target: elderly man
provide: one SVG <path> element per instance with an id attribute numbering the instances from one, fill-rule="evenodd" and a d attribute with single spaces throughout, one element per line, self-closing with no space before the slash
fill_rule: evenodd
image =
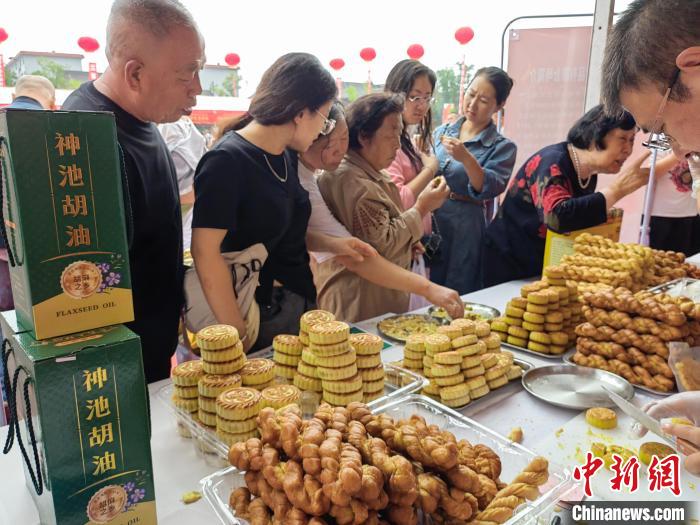
<path id="1" fill-rule="evenodd" d="M 183 115 L 190 114 L 201 88 L 199 72 L 204 63 L 204 41 L 190 13 L 176 0 L 115 0 L 111 10 L 107 27 L 107 55 L 109 67 L 98 80 L 84 84 L 69 97 L 62 108 L 72 110 L 97 110 L 113 112 L 116 118 L 117 136 L 123 155 L 131 214 L 126 221 L 133 224 L 133 237 L 130 241 L 130 260 L 134 302 L 135 321 L 128 326 L 141 337 L 146 378 L 150 382 L 168 377 L 170 368 L 170 357 L 176 349 L 179 318 L 183 302 L 182 234 L 179 196 L 175 168 L 156 124 L 176 121 Z"/>
<path id="2" fill-rule="evenodd" d="M 605 53 L 602 88 L 604 102 L 609 111 L 618 111 L 622 106 L 632 113 L 640 127 L 647 132 L 664 135 L 651 142 L 653 146 L 672 147 L 678 158 L 683 158 L 694 152 L 700 152 L 700 23 L 700 2 L 684 0 L 635 0 L 622 15 L 612 30 Z"/>
<path id="3" fill-rule="evenodd" d="M 13 102 L 7 107 L 17 109 L 40 109 L 51 110 L 55 109 L 55 89 L 52 83 L 47 78 L 37 75 L 24 75 L 17 80 L 13 97 Z"/>

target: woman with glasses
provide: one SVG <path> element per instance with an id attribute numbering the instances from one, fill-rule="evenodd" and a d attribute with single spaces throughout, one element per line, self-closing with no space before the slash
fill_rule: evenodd
<path id="1" fill-rule="evenodd" d="M 406 59 L 396 64 L 390 72 L 385 82 L 385 91 L 404 95 L 405 103 L 402 115 L 403 129 L 401 136 L 401 146 L 387 171 L 398 188 L 405 209 L 411 208 L 415 203 L 417 197 L 437 174 L 439 164 L 432 152 L 432 114 L 431 110 L 432 96 L 436 82 L 436 74 L 429 68 L 416 60 Z M 423 246 L 430 247 L 437 242 L 429 237 L 433 233 L 432 214 L 428 214 L 423 221 L 424 231 Z"/>
<path id="2" fill-rule="evenodd" d="M 505 104 L 513 84 L 507 73 L 495 66 L 479 69 L 467 88 L 463 100 L 463 114 L 454 124 L 440 126 L 435 132 L 435 149 L 441 172 L 450 187 L 449 199 L 434 215 L 442 239 L 438 253 L 431 263 L 430 279 L 464 294 L 483 288 L 480 268 L 483 237 L 490 215 L 487 204 L 504 191 L 513 168 L 516 156 L 516 145 L 498 132 L 492 118 Z"/>
<path id="3" fill-rule="evenodd" d="M 361 97 L 348 107 L 347 118 L 349 150 L 336 170 L 323 172 L 318 180 L 320 191 L 330 210 L 351 234 L 373 246 L 384 258 L 406 270 L 410 268 L 414 249 L 423 235 L 423 218 L 443 203 L 447 195 L 447 188 L 443 180 L 436 185 L 429 184 L 418 197 L 414 206 L 405 211 L 398 190 L 385 170 L 392 164 L 401 145 L 403 125 L 404 96 L 396 94 L 376 93 Z M 359 321 L 389 312 L 402 313 L 409 307 L 409 293 L 401 290 L 388 290 L 382 286 L 367 281 L 347 268 L 339 261 L 332 259 L 318 266 L 318 304 L 348 321 Z"/>
<path id="4" fill-rule="evenodd" d="M 635 120 L 625 111 L 618 117 L 607 116 L 600 105 L 590 110 L 574 124 L 568 133 L 567 141 L 545 147 L 527 160 L 511 181 L 498 215 L 487 229 L 482 264 L 485 287 L 513 280 L 541 275 L 547 229 L 560 233 L 584 229 L 605 223 L 610 209 L 619 200 L 646 184 L 649 170 L 640 166 L 648 155 L 642 156 L 605 188 L 596 191 L 597 173 L 617 174 L 632 152 L 636 130 Z"/>
<path id="5" fill-rule="evenodd" d="M 331 107 L 329 118 L 336 122 L 335 129 L 328 135 L 321 135 L 308 150 L 300 155 L 298 169 L 300 183 L 308 192 L 312 207 L 306 238 L 311 257 L 319 265 L 334 259 L 352 272 L 370 282 L 389 290 L 397 290 L 422 296 L 428 301 L 444 308 L 452 316 L 463 316 L 463 303 L 456 292 L 435 284 L 427 279 L 388 261 L 367 244 L 352 236 L 345 226 L 338 221 L 328 208 L 318 187 L 317 176 L 323 169 L 330 172 L 337 170 L 348 149 L 349 133 L 342 106 L 338 101 Z M 362 260 L 355 256 L 356 252 L 362 254 Z"/>
<path id="6" fill-rule="evenodd" d="M 201 160 L 195 176 L 195 198 L 191 252 L 205 298 L 217 322 L 235 326 L 241 335 L 249 334 L 244 346 L 249 349 L 257 338 L 257 347 L 268 346 L 276 333 L 296 333 L 300 314 L 315 305 L 316 297 L 305 241 L 305 237 L 311 209 L 308 194 L 300 185 L 297 173 L 298 152 L 305 152 L 320 134 L 330 134 L 335 124 L 327 117 L 337 92 L 334 79 L 316 58 L 306 53 L 290 53 L 281 57 L 265 72 L 253 97 L 248 111 Z M 260 285 L 255 292 L 255 300 L 247 311 L 240 310 L 231 268 L 223 254 L 251 252 L 251 247 L 263 245 L 267 255 L 260 270 L 260 258 L 254 256 L 247 265 L 250 272 L 260 271 Z M 256 301 L 260 308 L 259 338 L 257 334 Z M 283 284 L 283 289 L 272 288 L 275 280 Z"/>

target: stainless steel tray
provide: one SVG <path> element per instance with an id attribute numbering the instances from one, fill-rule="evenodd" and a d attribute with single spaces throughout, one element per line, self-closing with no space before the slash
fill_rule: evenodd
<path id="1" fill-rule="evenodd" d="M 694 300 L 700 300 L 700 280 L 686 277 L 687 278 L 679 278 L 657 286 L 647 289 L 652 293 L 657 294 L 666 293 L 673 296 L 685 295 Z M 690 288 L 690 289 L 695 288 L 695 290 L 690 290 L 684 295 L 683 291 Z"/>
<path id="2" fill-rule="evenodd" d="M 465 318 L 468 313 L 477 314 L 482 317 L 483 320 L 488 320 L 500 316 L 501 312 L 497 309 L 490 306 L 477 303 L 466 302 L 464 303 L 465 311 Z M 427 311 L 427 314 L 438 319 L 452 319 L 445 310 L 436 306 L 430 306 Z"/>
<path id="3" fill-rule="evenodd" d="M 377 330 L 380 336 L 391 341 L 397 342 L 404 345 L 408 336 L 404 337 L 394 336 L 387 334 L 381 327 L 381 323 L 390 320 L 398 318 L 421 318 L 431 324 L 435 325 L 436 328 L 441 325 L 449 323 L 448 319 L 440 319 L 427 314 L 414 314 L 409 313 L 405 314 L 399 314 L 386 317 L 377 322 Z"/>
<path id="4" fill-rule="evenodd" d="M 562 365 L 550 365 L 534 368 L 525 373 L 522 378 L 523 387 L 531 394 L 551 404 L 566 408 L 581 410 L 599 406 L 614 406 L 601 384 L 628 400 L 634 396 L 634 390 L 631 384 L 621 377 L 611 373 L 593 368 L 581 367 L 576 365 L 564 364 Z"/>
<path id="5" fill-rule="evenodd" d="M 196 450 L 212 463 L 220 468 L 227 463 L 229 446 L 218 438 L 216 433 L 192 419 L 189 413 L 174 406 L 172 402 L 173 384 L 168 384 L 158 389 L 157 398 L 170 409 L 181 431 L 181 436 L 189 432 Z M 367 404 L 370 408 L 387 402 L 393 399 L 414 393 L 419 392 L 428 381 L 420 375 L 406 369 L 387 363 L 383 363 L 385 374 L 385 395 Z"/>
<path id="6" fill-rule="evenodd" d="M 563 354 L 559 355 L 555 355 L 542 353 L 534 351 L 505 342 L 501 342 L 501 346 L 509 350 L 513 350 L 526 353 L 535 356 L 545 359 L 556 360 L 560 360 L 563 358 Z"/>
<path id="7" fill-rule="evenodd" d="M 436 424 L 443 430 L 451 431 L 458 440 L 465 439 L 474 444 L 482 444 L 488 446 L 500 456 L 503 470 L 500 478 L 507 482 L 513 479 L 537 454 L 511 441 L 461 414 L 442 405 L 424 396 L 413 394 L 392 400 L 380 406 L 376 406 L 371 410 L 375 413 L 385 413 L 397 419 L 406 419 L 415 414 L 424 417 L 429 424 Z M 516 513 L 506 524 L 511 525 L 520 524 L 549 523 L 553 509 L 558 501 L 565 499 L 576 487 L 569 470 L 550 462 L 549 467 L 549 481 L 541 487 L 541 496 L 534 501 L 523 504 Z M 230 466 L 201 480 L 204 495 L 224 525 L 244 525 L 246 521 L 236 518 L 228 505 L 229 495 L 234 488 L 244 486 L 243 473 Z"/>
<path id="8" fill-rule="evenodd" d="M 648 388 L 642 385 L 638 385 L 630 382 L 633 388 L 656 395 L 661 396 L 669 396 L 678 392 L 675 388 L 672 392 L 664 392 Z M 569 350 L 564 356 L 564 362 L 574 366 L 578 366 L 582 368 L 588 368 L 577 364 L 572 359 L 573 355 L 575 354 L 575 350 Z"/>

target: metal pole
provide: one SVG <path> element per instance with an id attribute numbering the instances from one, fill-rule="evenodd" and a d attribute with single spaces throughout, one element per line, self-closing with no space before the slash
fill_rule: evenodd
<path id="1" fill-rule="evenodd" d="M 596 0 L 596 4 L 592 32 L 591 47 L 589 55 L 589 65 L 586 86 L 584 111 L 588 111 L 600 103 L 600 98 L 602 67 L 605 47 L 607 40 L 609 31 L 612 26 L 612 22 L 614 13 L 614 0 Z"/>
<path id="2" fill-rule="evenodd" d="M 658 151 L 655 149 L 652 150 L 649 178 L 645 194 L 642 225 L 640 229 L 639 244 L 645 246 L 649 246 L 651 209 L 653 204 L 655 189 L 655 167 Z"/>
<path id="3" fill-rule="evenodd" d="M 0 87 L 5 87 L 6 85 L 5 72 L 4 65 L 4 61 L 2 53 L 0 53 Z M 0 405 L 0 409 L 2 408 Z"/>
<path id="4" fill-rule="evenodd" d="M 464 87 L 466 70 L 465 63 L 466 59 L 466 55 L 463 53 L 461 63 L 461 69 L 459 91 L 458 115 L 463 115 L 463 109 Z"/>

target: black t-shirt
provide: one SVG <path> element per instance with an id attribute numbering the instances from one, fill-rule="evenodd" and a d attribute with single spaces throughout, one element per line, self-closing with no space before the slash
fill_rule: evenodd
<path id="1" fill-rule="evenodd" d="M 269 255 L 261 273 L 261 284 L 255 294 L 260 304 L 270 304 L 273 280 L 279 281 L 292 291 L 314 302 L 316 297 L 305 241 L 305 236 L 311 209 L 308 194 L 299 183 L 297 171 L 298 155 L 290 150 L 281 155 L 273 155 L 257 147 L 235 132 L 229 132 L 201 159 L 195 174 L 194 187 L 196 196 L 192 224 L 192 228 L 210 228 L 228 230 L 221 245 L 221 252 L 239 251 L 258 243 L 264 243 Z"/>
<path id="2" fill-rule="evenodd" d="M 64 103 L 63 109 L 74 110 L 109 111 L 115 115 L 118 141 L 123 151 L 133 223 L 133 237 L 130 248 L 130 264 L 133 292 L 135 321 L 126 325 L 141 337 L 144 365 L 147 381 L 151 382 L 168 377 L 170 368 L 170 357 L 176 349 L 179 318 L 183 302 L 182 225 L 179 196 L 175 168 L 166 146 L 155 125 L 138 120 L 97 90 L 89 81 L 72 93 Z"/>

